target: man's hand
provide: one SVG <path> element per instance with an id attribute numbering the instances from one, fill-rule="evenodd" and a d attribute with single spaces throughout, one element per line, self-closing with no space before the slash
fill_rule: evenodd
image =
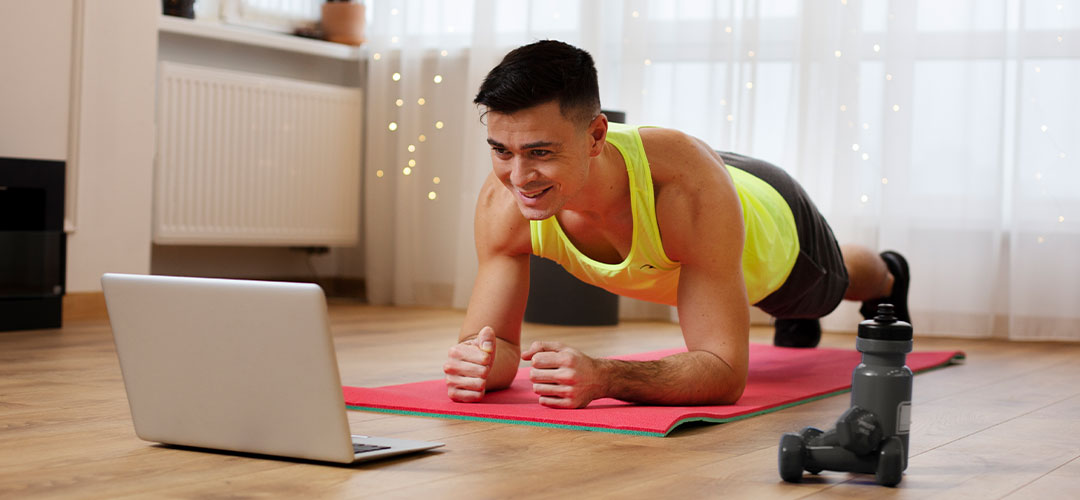
<path id="1" fill-rule="evenodd" d="M 483 397 L 487 387 L 487 379 L 495 358 L 496 337 L 492 327 L 485 326 L 475 337 L 455 345 L 449 350 L 448 360 L 444 365 L 448 389 L 448 395 L 453 401 L 462 402 L 479 402 Z"/>
<path id="2" fill-rule="evenodd" d="M 555 408 L 583 408 L 595 399 L 605 397 L 605 382 L 601 368 L 601 363 L 575 349 L 556 342 L 538 342 L 533 343 L 530 348 L 521 355 L 522 359 L 533 362 L 530 374 L 534 392 L 539 396 L 539 404 Z"/>

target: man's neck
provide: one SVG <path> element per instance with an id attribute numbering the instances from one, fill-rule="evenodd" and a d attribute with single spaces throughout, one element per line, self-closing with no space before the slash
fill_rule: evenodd
<path id="1" fill-rule="evenodd" d="M 631 208 L 627 201 L 629 194 L 629 181 L 624 160 L 618 149 L 606 142 L 603 153 L 592 159 L 589 168 L 589 177 L 585 186 L 572 201 L 566 204 L 561 211 L 572 212 L 587 219 L 601 224 L 611 219 L 619 217 Z"/>

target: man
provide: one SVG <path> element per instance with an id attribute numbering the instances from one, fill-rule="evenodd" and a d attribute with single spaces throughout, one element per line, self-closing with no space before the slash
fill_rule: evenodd
<path id="1" fill-rule="evenodd" d="M 560 42 L 542 41 L 513 50 L 486 77 L 474 102 L 484 107 L 493 167 L 477 201 L 474 230 L 480 267 L 458 344 L 451 348 L 444 368 L 451 400 L 479 402 L 486 392 L 509 386 L 521 360 L 531 361 L 530 377 L 540 405 L 578 409 L 603 396 L 646 404 L 677 405 L 730 404 L 742 395 L 747 375 L 749 308 L 750 303 L 777 317 L 776 344 L 788 346 L 815 347 L 821 335 L 817 319 L 831 312 L 843 298 L 864 301 L 863 315 L 872 315 L 877 302 L 891 301 L 906 321 L 907 264 L 895 251 L 877 255 L 862 247 L 837 245 L 830 229 L 802 189 L 779 168 L 744 156 L 716 153 L 703 142 L 674 130 L 610 124 L 601 112 L 595 66 L 589 53 Z M 687 351 L 648 363 L 595 359 L 562 343 L 540 340 L 521 352 L 520 330 L 528 293 L 530 253 L 555 260 L 579 278 L 619 294 L 677 306 Z"/>

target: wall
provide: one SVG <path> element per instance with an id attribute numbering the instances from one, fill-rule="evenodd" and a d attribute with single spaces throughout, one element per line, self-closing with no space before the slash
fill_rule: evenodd
<path id="1" fill-rule="evenodd" d="M 69 94 L 71 75 L 73 4 L 69 1 L 32 2 L 6 1 L 0 3 L 0 77 L 0 156 L 66 161 L 68 146 Z"/>
<path id="2" fill-rule="evenodd" d="M 73 85 L 72 148 L 69 165 L 77 173 L 72 232 L 68 235 L 67 290 L 73 292 L 100 290 L 99 277 L 106 272 L 148 273 L 150 269 L 152 171 L 155 151 L 154 114 L 157 24 L 161 3 L 142 0 L 119 0 L 99 1 L 75 0 L 76 23 L 81 18 L 81 31 L 76 29 L 76 77 Z"/>

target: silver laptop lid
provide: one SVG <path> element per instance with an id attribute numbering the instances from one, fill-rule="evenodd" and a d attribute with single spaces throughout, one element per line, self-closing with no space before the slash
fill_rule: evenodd
<path id="1" fill-rule="evenodd" d="M 144 440 L 173 444 L 349 463 L 354 457 L 323 292 L 317 285 L 251 281 L 136 275 L 105 274 L 102 283 L 136 433 Z"/>

